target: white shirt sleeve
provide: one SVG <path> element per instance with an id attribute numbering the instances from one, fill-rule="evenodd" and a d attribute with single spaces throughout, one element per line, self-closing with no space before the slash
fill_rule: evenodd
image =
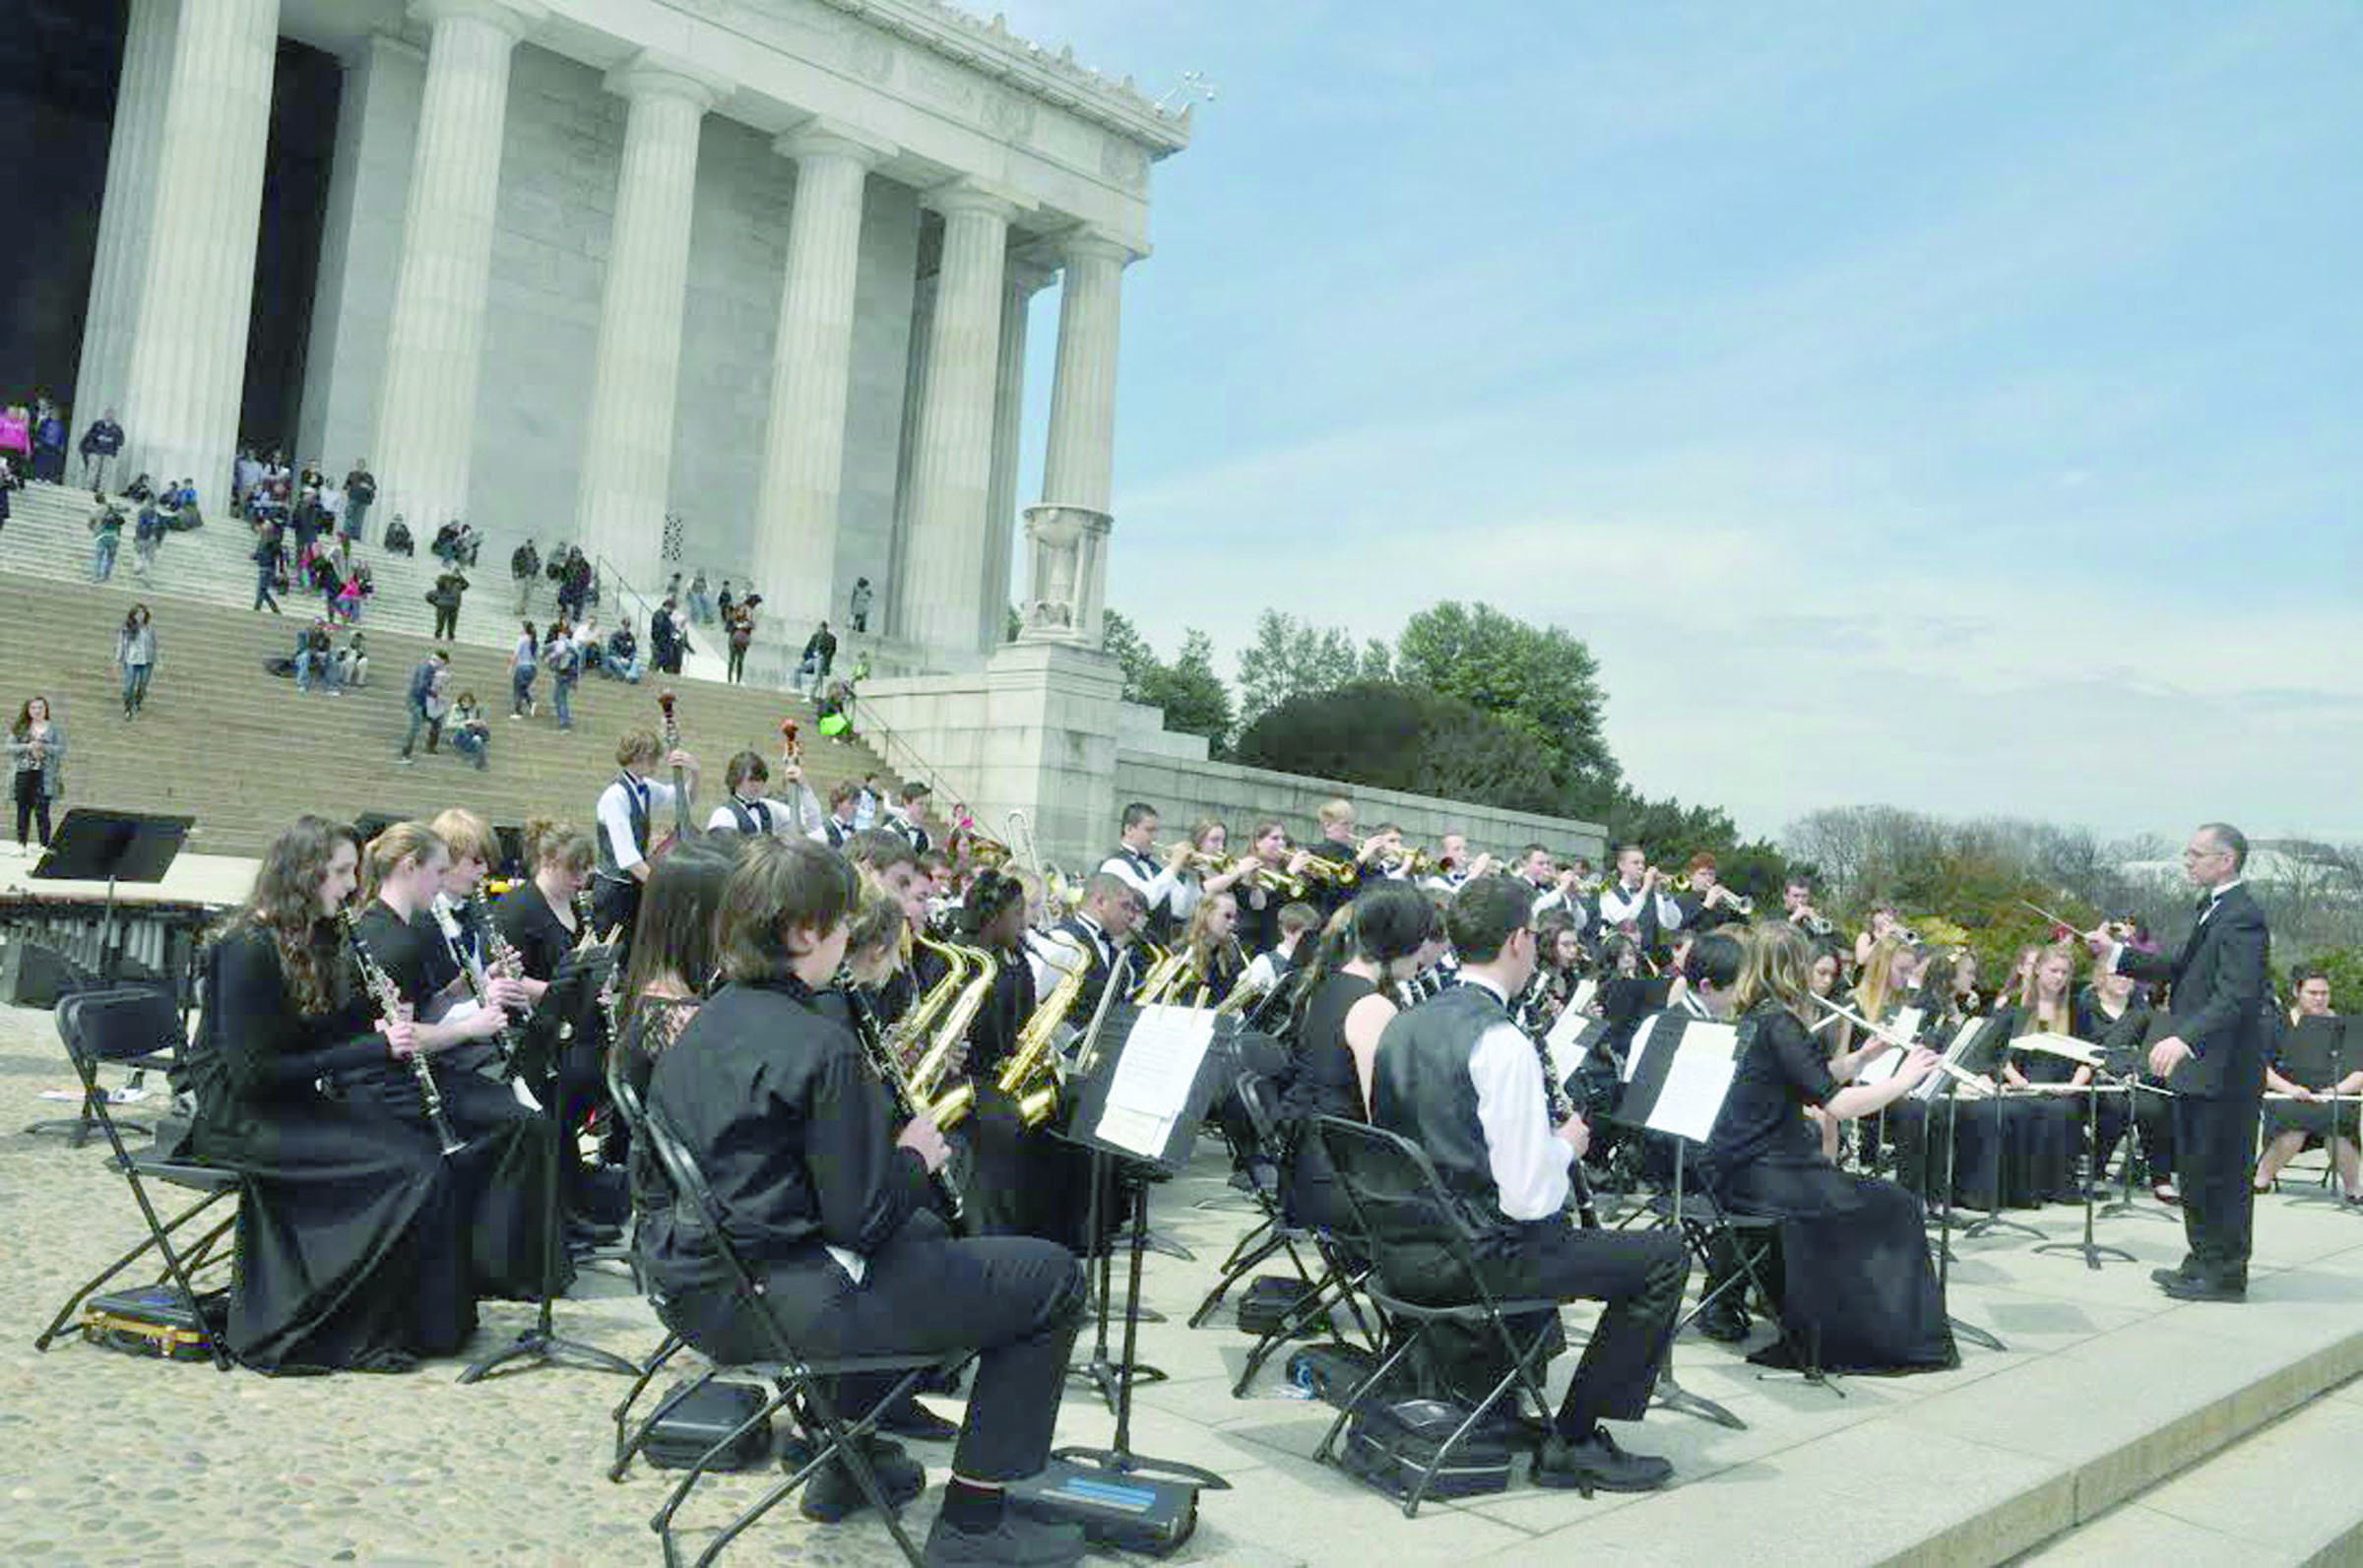
<path id="1" fill-rule="evenodd" d="M 1619 925 L 1628 920 L 1637 920 L 1643 904 L 1639 895 L 1626 896 L 1621 884 L 1611 883 L 1602 888 L 1598 895 L 1599 913 L 1602 923 L 1612 926 Z"/>
<path id="2" fill-rule="evenodd" d="M 1566 893 L 1561 889 L 1554 887 L 1540 893 L 1530 908 L 1530 917 L 1538 917 L 1552 909 L 1566 907 L 1568 902 Z"/>
<path id="3" fill-rule="evenodd" d="M 635 843 L 626 788 L 619 783 L 610 785 L 601 794 L 596 810 L 597 821 L 605 828 L 619 870 L 628 875 L 632 867 L 643 863 L 645 847 Z"/>
<path id="4" fill-rule="evenodd" d="M 1542 1076 L 1532 1040 L 1511 1024 L 1504 1022 L 1490 1027 L 1471 1053 L 1469 1071 L 1478 1097 L 1478 1114 L 1488 1147 L 1489 1160 L 1503 1215 L 1514 1222 L 1547 1220 L 1561 1212 L 1570 1192 L 1568 1169 L 1573 1157 L 1573 1147 L 1555 1135 L 1550 1125 Z"/>
<path id="5" fill-rule="evenodd" d="M 1088 956 L 1066 938 L 1059 936 L 1028 937 L 1027 942 L 1028 955 L 1038 997 L 1047 997 L 1059 981 L 1080 966 L 1088 963 Z"/>
<path id="6" fill-rule="evenodd" d="M 1126 856 L 1115 855 L 1104 860 L 1099 870 L 1118 876 L 1140 895 L 1145 909 L 1153 911 L 1159 909 L 1180 884 L 1179 872 L 1171 866 L 1162 867 L 1154 877 L 1144 877 Z"/>
<path id="7" fill-rule="evenodd" d="M 1255 956 L 1238 983 L 1238 986 L 1259 995 L 1269 991 L 1277 978 L 1277 967 L 1273 955 L 1269 952 Z"/>
<path id="8" fill-rule="evenodd" d="M 1685 917 L 1684 912 L 1678 902 L 1661 891 L 1656 896 L 1658 922 L 1661 933 L 1669 933 L 1681 927 Z"/>
<path id="9" fill-rule="evenodd" d="M 1172 889 L 1170 904 L 1171 911 L 1177 920 L 1186 921 L 1203 896 L 1202 884 L 1194 879 L 1177 878 Z"/>

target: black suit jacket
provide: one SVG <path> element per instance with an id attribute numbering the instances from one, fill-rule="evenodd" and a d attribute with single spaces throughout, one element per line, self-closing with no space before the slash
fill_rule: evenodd
<path id="1" fill-rule="evenodd" d="M 2174 1072 L 2167 1084 L 2180 1095 L 2210 1098 L 2261 1097 L 2267 1041 L 2265 1002 L 2269 939 L 2264 913 L 2243 885 L 2225 892 L 2173 958 L 2121 949 L 2118 970 L 2142 980 L 2168 983 L 2173 987 L 2168 1010 L 2174 1035 L 2188 1042 L 2197 1054 Z"/>

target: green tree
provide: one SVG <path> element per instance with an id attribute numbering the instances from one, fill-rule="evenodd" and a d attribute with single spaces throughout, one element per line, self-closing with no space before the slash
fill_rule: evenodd
<path id="1" fill-rule="evenodd" d="M 1132 702 L 1149 701 L 1141 694 L 1157 668 L 1158 662 L 1154 652 L 1127 617 L 1112 608 L 1103 611 L 1103 650 L 1117 659 L 1123 675 L 1123 699 Z"/>
<path id="2" fill-rule="evenodd" d="M 1395 671 L 1398 680 L 1424 685 L 1500 717 L 1531 732 L 1558 756 L 1563 778 L 1612 785 L 1622 776 L 1602 731 L 1605 698 L 1599 684 L 1597 663 L 1585 644 L 1562 627 L 1531 625 L 1484 604 L 1446 600 L 1412 616 L 1398 639 Z"/>
<path id="3" fill-rule="evenodd" d="M 1234 754 L 1248 765 L 1367 785 L 1497 805 L 1506 809 L 1546 813 L 1555 811 L 1559 790 L 1547 749 L 1520 729 L 1468 704 L 1426 689 L 1394 682 L 1353 682 L 1331 691 L 1294 696 L 1261 715 L 1242 732 Z"/>
<path id="4" fill-rule="evenodd" d="M 1248 724 L 1266 711 L 1296 697 L 1330 692 L 1358 678 L 1385 678 L 1385 669 L 1372 670 L 1342 628 L 1317 629 L 1284 612 L 1267 608 L 1258 619 L 1255 642 L 1239 655 L 1239 721 Z"/>
<path id="5" fill-rule="evenodd" d="M 1178 656 L 1169 663 L 1153 659 L 1142 677 L 1140 694 L 1135 700 L 1163 709 L 1166 729 L 1205 736 L 1212 742 L 1216 755 L 1222 754 L 1234 721 L 1231 696 L 1213 665 L 1213 645 L 1208 634 L 1193 628 L 1186 630 Z"/>

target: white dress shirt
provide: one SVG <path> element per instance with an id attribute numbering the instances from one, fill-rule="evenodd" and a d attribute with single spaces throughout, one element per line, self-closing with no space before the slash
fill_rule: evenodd
<path id="1" fill-rule="evenodd" d="M 1470 1054 L 1469 1069 L 1501 1212 L 1513 1222 L 1544 1221 L 1562 1213 L 1572 1188 L 1568 1173 L 1574 1154 L 1572 1146 L 1555 1135 L 1550 1123 L 1542 1071 L 1534 1042 L 1505 1016 L 1485 1031 Z M 1482 988 L 1506 1005 L 1506 998 L 1491 978 L 1463 972 L 1461 983 Z"/>

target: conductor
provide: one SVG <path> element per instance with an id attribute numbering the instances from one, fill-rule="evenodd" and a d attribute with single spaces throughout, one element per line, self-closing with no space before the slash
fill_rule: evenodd
<path id="1" fill-rule="evenodd" d="M 2244 835 L 2225 823 L 2208 823 L 2195 830 L 2183 853 L 2185 874 L 2203 892 L 2194 926 L 2176 958 L 2142 954 L 2116 941 L 2104 928 L 2084 935 L 2103 971 L 2172 985 L 2168 1009 L 2173 1031 L 2150 1048 L 2149 1066 L 2175 1094 L 2174 1129 L 2189 1251 L 2180 1269 L 2153 1271 L 2152 1278 L 2170 1298 L 2208 1301 L 2244 1301 L 2252 1238 L 2253 1197 L 2248 1171 L 2258 1136 L 2267 1043 L 2266 1013 L 2268 933 L 2263 911 L 2241 883 L 2248 847 Z"/>

